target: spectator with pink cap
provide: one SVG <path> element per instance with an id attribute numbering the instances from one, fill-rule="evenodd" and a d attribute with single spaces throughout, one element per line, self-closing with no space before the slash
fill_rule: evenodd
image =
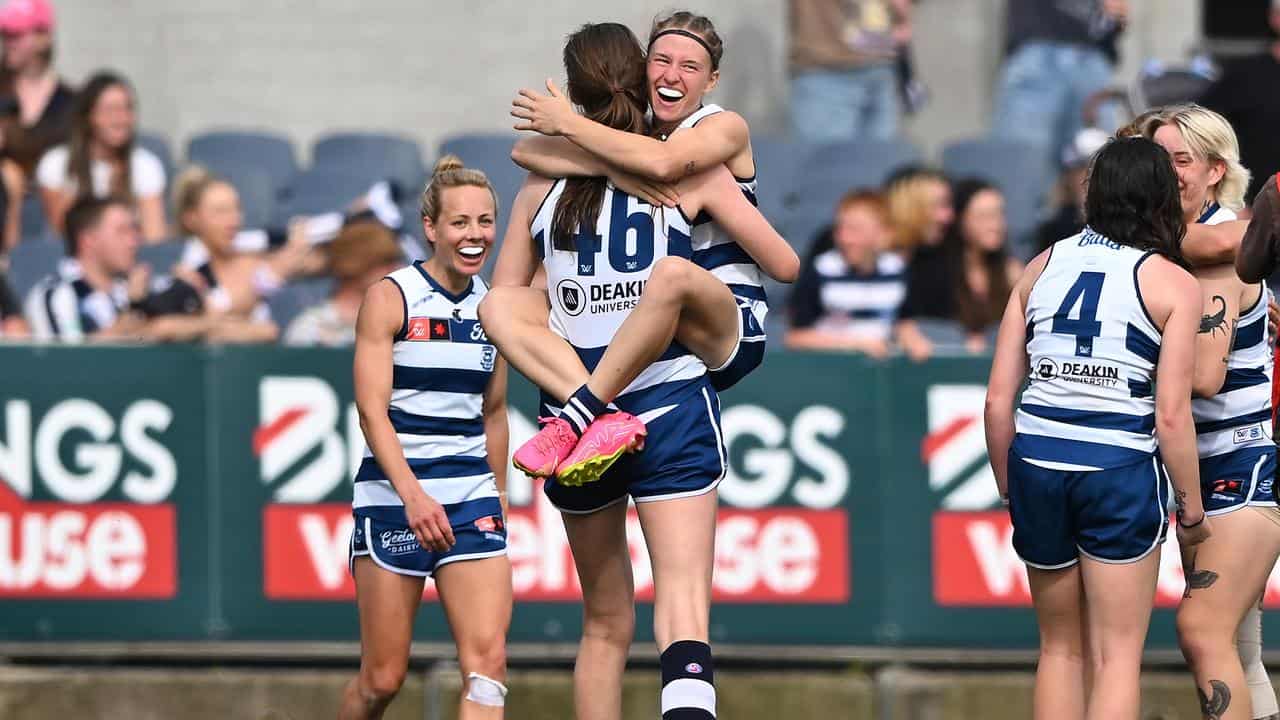
<path id="1" fill-rule="evenodd" d="M 18 163 L 27 177 L 31 175 L 37 162 L 47 149 L 69 139 L 74 92 L 58 75 L 52 66 L 53 48 L 54 10 L 48 0 L 9 0 L 0 9 L 0 34 L 3 38 L 3 52 L 0 58 L 0 115 L 14 117 L 13 127 L 3 138 L 6 155 Z"/>

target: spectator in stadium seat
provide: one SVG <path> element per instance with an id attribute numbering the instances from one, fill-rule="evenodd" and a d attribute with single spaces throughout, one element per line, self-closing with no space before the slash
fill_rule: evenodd
<path id="1" fill-rule="evenodd" d="M 158 242 L 166 238 L 167 231 L 163 200 L 165 171 L 158 157 L 135 143 L 136 124 L 135 101 L 132 89 L 124 78 L 109 72 L 100 72 L 89 79 L 76 101 L 69 143 L 50 148 L 40 160 L 35 174 L 49 222 L 54 228 L 61 229 L 65 210 L 77 200 L 86 197 L 116 196 L 128 199 L 138 213 L 143 237 L 147 242 Z"/>
<path id="2" fill-rule="evenodd" d="M 1007 54 L 998 79 L 993 136 L 1027 143 L 1042 148 L 1046 159 L 1056 158 L 1081 126 L 1085 100 L 1110 84 L 1116 58 L 1116 42 L 1128 18 L 1129 0 L 1009 0 L 1006 18 Z M 1109 129 L 1116 127 L 1113 119 L 1099 119 L 1098 126 Z"/>
<path id="3" fill-rule="evenodd" d="M 1040 225 L 1037 231 L 1037 254 L 1059 240 L 1079 233 L 1084 228 L 1084 203 L 1086 195 L 1086 182 L 1090 162 L 1093 156 L 1108 140 L 1108 134 L 1096 128 L 1084 128 L 1078 132 L 1072 143 L 1063 150 L 1062 159 L 1063 169 L 1056 190 L 1059 207 L 1053 216 Z"/>
<path id="4" fill-rule="evenodd" d="M 7 128 L 4 140 L 8 156 L 20 166 L 24 175 L 28 177 L 33 173 L 36 162 L 50 148 L 69 139 L 74 92 L 58 75 L 52 66 L 53 48 L 54 11 L 48 0 L 10 0 L 0 8 L 0 34 L 3 38 L 3 54 L 0 66 L 0 113 L 15 115 L 16 121 L 12 128 Z"/>
<path id="5" fill-rule="evenodd" d="M 21 209 L 27 185 L 25 175 L 16 161 L 12 159 L 11 149 L 7 142 L 17 124 L 16 106 L 5 107 L 0 100 L 0 257 L 5 256 L 21 240 Z M 7 115 L 3 114 L 8 110 L 15 110 Z"/>
<path id="6" fill-rule="evenodd" d="M 180 231 L 197 239 L 203 247 L 196 260 L 187 259 L 181 264 L 185 273 L 203 287 L 206 309 L 215 316 L 244 321 L 234 335 L 221 338 L 228 341 L 269 342 L 276 340 L 278 331 L 265 300 L 306 267 L 312 248 L 304 221 L 290 225 L 288 238 L 281 248 L 271 253 L 245 252 L 236 246 L 243 222 L 238 193 L 232 185 L 196 165 L 182 172 L 174 182 L 175 215 Z"/>
<path id="7" fill-rule="evenodd" d="M 918 248 L 928 248 L 940 245 L 955 218 L 950 181 L 940 172 L 929 168 L 911 167 L 896 172 L 886 183 L 885 197 L 893 230 L 892 249 L 899 254 L 908 261 Z"/>
<path id="8" fill-rule="evenodd" d="M 205 330 L 202 323 L 175 315 L 148 319 L 143 309 L 154 306 L 149 268 L 136 263 L 139 235 L 133 212 L 128 203 L 120 199 L 84 198 L 67 211 L 67 256 L 54 275 L 43 279 L 32 289 L 25 303 L 25 314 L 36 339 L 77 343 L 91 338 L 97 340 L 186 340 L 198 338 Z"/>
<path id="9" fill-rule="evenodd" d="M 986 333 L 1000 321 L 1012 287 L 1022 271 L 1022 263 L 1009 255 L 1003 195 L 993 185 L 979 180 L 966 180 L 955 185 L 955 223 L 941 246 L 916 253 L 908 268 L 906 297 L 900 310 L 897 331 L 898 340 L 909 357 L 918 362 L 928 359 L 934 353 L 934 345 L 918 326 L 917 319 L 930 318 L 958 323 L 965 333 L 964 348 L 971 353 L 984 352 L 987 347 Z"/>
<path id="10" fill-rule="evenodd" d="M 904 263 L 900 257 L 888 251 L 892 234 L 886 203 L 878 193 L 866 191 L 852 191 L 839 201 L 833 228 L 820 239 L 803 267 L 788 304 L 791 326 L 785 337 L 786 346 L 795 349 L 854 350 L 879 359 L 888 355 L 896 312 L 905 294 Z"/>
<path id="11" fill-rule="evenodd" d="M 404 257 L 394 233 L 379 221 L 363 220 L 347 225 L 325 249 L 327 271 L 334 276 L 337 284 L 330 298 L 322 305 L 308 309 L 295 318 L 284 333 L 284 344 L 306 346 L 348 347 L 354 345 L 357 313 L 365 293 L 369 286 L 404 264 Z"/>
<path id="12" fill-rule="evenodd" d="M 791 120 L 796 138 L 812 142 L 871 140 L 890 140 L 898 136 L 900 115 L 900 82 L 896 64 L 900 48 L 910 40 L 912 0 L 790 0 Z"/>

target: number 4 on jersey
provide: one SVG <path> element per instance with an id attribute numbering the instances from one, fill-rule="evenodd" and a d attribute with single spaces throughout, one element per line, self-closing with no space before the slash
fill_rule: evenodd
<path id="1" fill-rule="evenodd" d="M 1083 357 L 1091 357 L 1093 350 L 1093 339 L 1101 335 L 1101 322 L 1097 320 L 1097 311 L 1105 274 L 1100 272 L 1082 272 L 1069 290 L 1060 307 L 1053 317 L 1052 333 L 1076 336 L 1076 346 L 1075 355 Z M 1078 318 L 1070 317 L 1078 304 L 1080 305 Z"/>

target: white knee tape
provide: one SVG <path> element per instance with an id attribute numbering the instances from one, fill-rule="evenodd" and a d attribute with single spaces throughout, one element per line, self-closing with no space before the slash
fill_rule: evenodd
<path id="1" fill-rule="evenodd" d="M 505 697 L 508 691 L 505 685 L 478 673 L 473 672 L 468 675 L 468 689 L 465 700 L 489 707 L 505 707 Z"/>
<path id="2" fill-rule="evenodd" d="M 1237 631 L 1238 652 L 1250 692 L 1254 717 L 1266 717 L 1279 712 L 1275 692 L 1262 661 L 1262 640 L 1261 636 L 1262 616 L 1260 608 L 1255 604 L 1246 613 Z"/>

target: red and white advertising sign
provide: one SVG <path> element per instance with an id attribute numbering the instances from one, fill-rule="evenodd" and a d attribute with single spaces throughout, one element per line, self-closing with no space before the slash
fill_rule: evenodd
<path id="1" fill-rule="evenodd" d="M 1013 530 L 1008 514 L 1002 511 L 976 512 L 942 512 L 933 515 L 933 586 L 935 602 L 942 606 L 992 607 L 1001 606 L 1030 607 L 1031 599 L 1025 566 L 1014 551 L 1012 543 Z M 1161 553 L 1155 604 L 1159 607 L 1175 607 L 1182 596 L 1185 584 L 1179 549 L 1171 529 L 1167 541 L 1156 551 Z M 1264 603 L 1268 607 L 1280 607 L 1280 568 L 1269 577 Z"/>
<path id="2" fill-rule="evenodd" d="M 4 435 L 0 440 L 0 598 L 166 599 L 177 593 L 176 507 L 168 501 L 176 482 L 176 462 L 171 452 L 153 434 L 165 431 L 173 419 L 172 409 L 157 400 L 135 400 L 116 418 L 90 399 L 70 398 L 53 405 L 40 417 L 33 417 L 29 401 L 14 398 L 4 404 Z M 74 441 L 74 466 L 65 465 L 59 447 Z M 116 489 L 129 502 L 105 502 L 101 499 Z M 33 501 L 37 485 L 56 501 Z M 136 468 L 123 471 L 126 456 L 134 461 Z"/>
<path id="3" fill-rule="evenodd" d="M 721 510 L 717 527 L 714 596 L 717 602 L 844 603 L 851 594 L 846 511 L 779 508 L 755 510 Z M 288 505 L 275 503 L 264 508 L 264 587 L 267 597 L 279 600 L 348 600 L 354 597 L 354 587 L 347 568 L 347 554 L 352 522 L 349 504 Z M 507 521 L 509 553 L 516 601 L 576 601 L 582 596 L 559 514 L 540 494 L 533 507 L 513 508 Z M 653 587 L 649 560 L 634 508 L 628 514 L 627 527 L 637 599 L 652 600 Z M 436 596 L 429 581 L 425 597 Z"/>

